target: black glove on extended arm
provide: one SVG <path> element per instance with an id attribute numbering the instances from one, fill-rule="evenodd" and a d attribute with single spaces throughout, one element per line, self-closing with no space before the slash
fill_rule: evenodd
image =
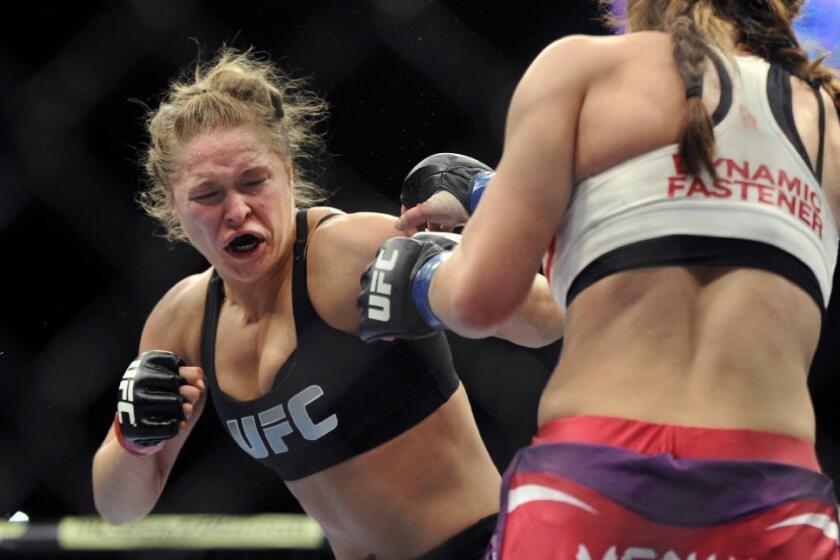
<path id="1" fill-rule="evenodd" d="M 445 249 L 453 248 L 459 237 L 452 234 L 423 233 L 411 238 L 392 238 L 383 243 L 374 262 L 368 265 L 361 278 L 362 290 L 357 300 L 357 306 L 360 316 L 360 339 L 369 342 L 387 337 L 421 338 L 445 327 L 432 317 L 430 325 L 429 309 L 425 315 L 418 310 L 416 294 L 412 293 L 419 275 L 427 275 L 429 281 L 435 267 L 449 254 Z M 424 286 L 428 290 L 428 281 Z"/>
<path id="2" fill-rule="evenodd" d="M 493 172 L 492 168 L 476 159 L 464 155 L 452 153 L 439 153 L 426 158 L 416 165 L 408 174 L 404 180 L 401 196 L 401 204 L 407 208 L 411 208 L 418 204 L 427 200 L 439 190 L 446 190 L 455 196 L 464 208 L 468 216 L 472 213 L 471 195 L 477 177 L 489 177 Z"/>
<path id="3" fill-rule="evenodd" d="M 145 455 L 153 453 L 161 448 L 164 441 L 173 437 L 179 432 L 179 422 L 185 419 L 183 409 L 184 398 L 179 394 L 179 387 L 187 381 L 178 373 L 179 367 L 185 365 L 184 361 L 171 352 L 156 350 L 141 353 L 128 367 L 119 385 L 117 411 L 114 425 L 116 434 L 122 446 L 133 454 Z"/>

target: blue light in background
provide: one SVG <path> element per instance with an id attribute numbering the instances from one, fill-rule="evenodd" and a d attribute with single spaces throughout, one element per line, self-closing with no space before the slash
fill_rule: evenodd
<path id="1" fill-rule="evenodd" d="M 625 20 L 627 12 L 627 0 L 611 0 L 611 12 L 616 19 L 623 22 Z M 614 29 L 616 34 L 623 34 L 626 28 L 622 25 Z"/>
<path id="2" fill-rule="evenodd" d="M 830 53 L 829 59 L 834 66 L 840 64 L 840 0 L 808 0 L 805 4 L 799 17 L 794 23 L 794 29 L 800 41 L 809 51 L 812 55 L 824 49 Z"/>
<path id="3" fill-rule="evenodd" d="M 807 0 L 802 9 L 800 15 L 794 23 L 794 29 L 801 43 L 808 48 L 812 57 L 823 50 L 830 52 L 829 61 L 836 66 L 840 66 L 840 0 Z M 626 15 L 627 0 L 612 0 L 612 13 L 621 21 Z M 621 33 L 624 29 L 617 29 L 616 32 Z"/>

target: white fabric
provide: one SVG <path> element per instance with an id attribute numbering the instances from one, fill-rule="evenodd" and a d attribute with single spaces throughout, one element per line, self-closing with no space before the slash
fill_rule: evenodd
<path id="1" fill-rule="evenodd" d="M 548 487 L 532 484 L 516 487 L 508 493 L 508 504 L 507 511 L 508 513 L 525 504 L 535 501 L 554 501 L 569 504 L 577 507 L 593 514 L 597 514 L 596 510 L 584 502 L 564 492 Z"/>
<path id="2" fill-rule="evenodd" d="M 829 516 L 817 513 L 805 514 L 795 516 L 770 526 L 766 530 L 771 530 L 779 528 L 797 526 L 809 526 L 821 530 L 826 537 L 838 543 L 838 534 L 840 530 L 837 523 L 832 520 Z"/>

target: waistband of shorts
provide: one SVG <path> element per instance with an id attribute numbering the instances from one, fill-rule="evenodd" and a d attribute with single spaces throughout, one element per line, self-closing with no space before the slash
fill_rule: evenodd
<path id="1" fill-rule="evenodd" d="M 551 420 L 542 424 L 533 440 L 533 444 L 554 443 L 579 443 L 617 447 L 647 455 L 666 453 L 678 458 L 697 459 L 763 461 L 792 465 L 821 473 L 814 444 L 806 440 L 786 435 L 755 430 L 710 428 L 664 424 L 606 416 L 573 416 Z"/>

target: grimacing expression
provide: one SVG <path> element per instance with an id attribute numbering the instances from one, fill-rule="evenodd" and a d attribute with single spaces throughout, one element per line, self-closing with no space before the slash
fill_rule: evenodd
<path id="1" fill-rule="evenodd" d="M 293 199 L 290 167 L 267 135 L 251 127 L 241 126 L 233 128 L 217 129 L 197 134 L 182 146 L 176 159 L 176 171 L 172 183 L 172 196 L 175 211 L 189 240 L 226 279 L 248 282 L 261 277 L 279 261 L 290 246 L 293 229 Z"/>

